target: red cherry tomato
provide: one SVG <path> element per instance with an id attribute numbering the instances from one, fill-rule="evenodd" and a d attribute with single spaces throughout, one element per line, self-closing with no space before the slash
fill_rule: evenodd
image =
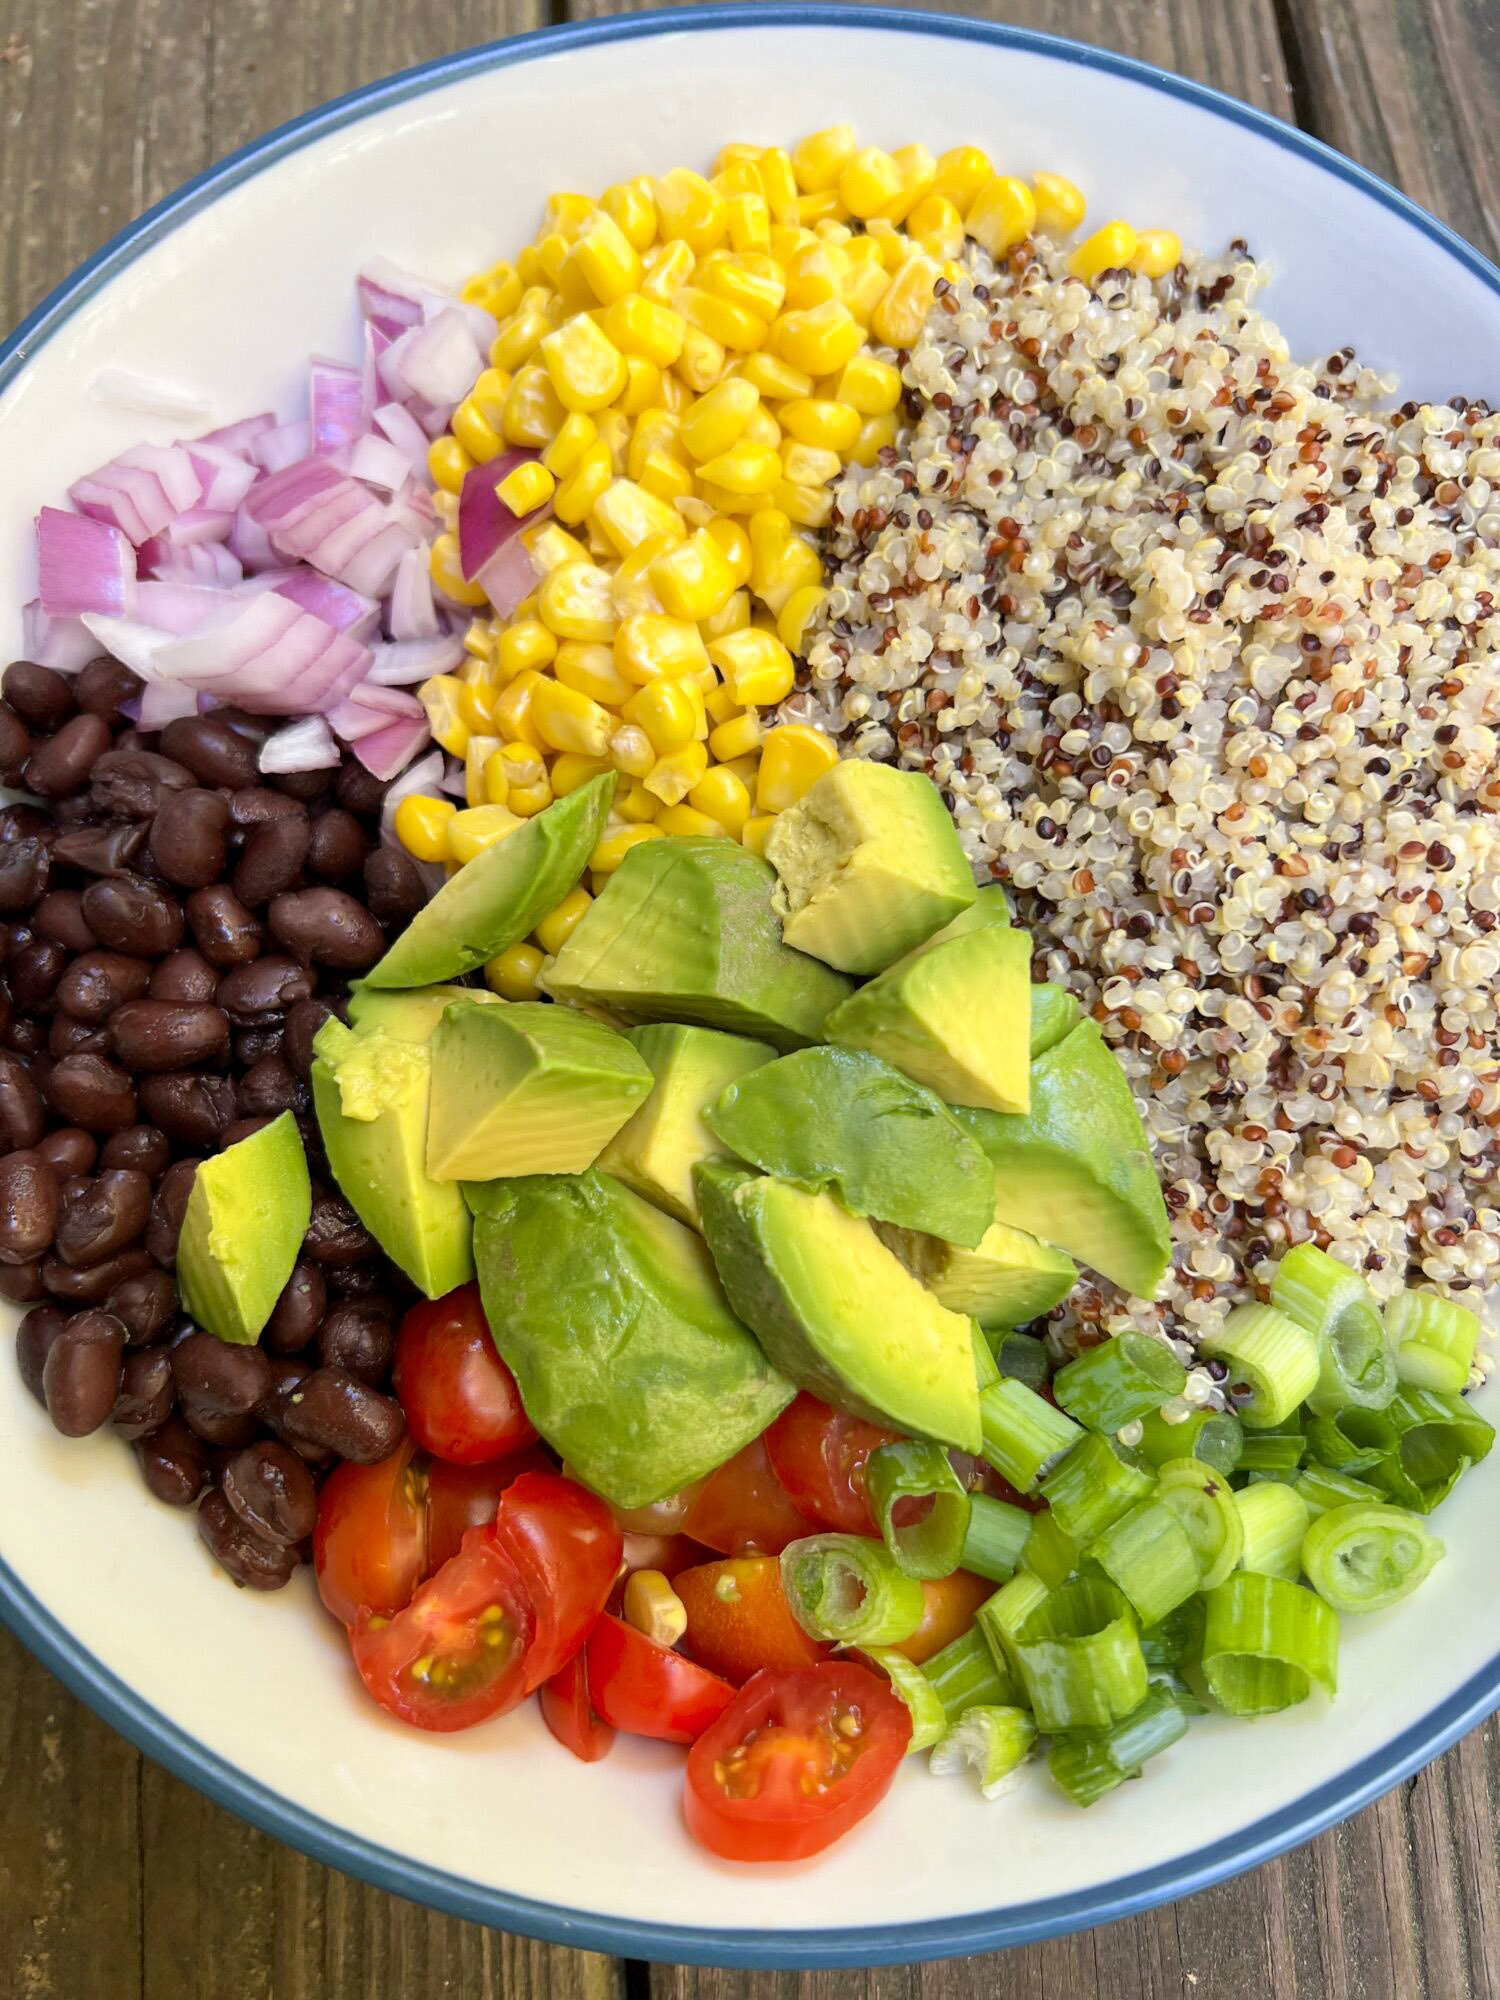
<path id="1" fill-rule="evenodd" d="M 394 1717 L 426 1731 L 457 1731 L 491 1718 L 518 1704 L 528 1691 L 524 1665 L 536 1627 L 525 1583 L 490 1529 L 472 1529 L 464 1538 L 460 1551 L 417 1590 L 407 1607 L 388 1620 L 361 1609 L 350 1634 L 356 1666 L 373 1698 Z"/>
<path id="2" fill-rule="evenodd" d="M 550 1678 L 580 1649 L 609 1597 L 622 1558 L 622 1537 L 604 1500 L 555 1472 L 527 1472 L 510 1483 L 500 1499 L 491 1533 L 522 1579 L 534 1610 L 535 1636 L 525 1662 L 525 1679 L 528 1692 Z"/>
<path id="3" fill-rule="evenodd" d="M 428 1548 L 426 1573 L 431 1573 L 457 1552 L 469 1528 L 487 1526 L 494 1521 L 499 1500 L 506 1488 L 525 1471 L 553 1471 L 552 1463 L 539 1448 L 528 1448 L 500 1460 L 477 1466 L 459 1466 L 434 1458 L 426 1462 Z"/>
<path id="4" fill-rule="evenodd" d="M 660 1645 L 614 1615 L 606 1614 L 594 1625 L 586 1649 L 587 1685 L 594 1710 L 605 1723 L 629 1733 L 683 1743 L 693 1742 L 735 1699 L 731 1685 L 675 1652 Z"/>
<path id="5" fill-rule="evenodd" d="M 389 1618 L 406 1606 L 428 1569 L 427 1517 L 423 1478 L 414 1441 L 408 1436 L 393 1455 L 375 1465 L 340 1464 L 321 1488 L 313 1545 L 316 1580 L 324 1605 L 342 1625 L 352 1625 L 361 1606 Z"/>
<path id="6" fill-rule="evenodd" d="M 615 1730 L 600 1720 L 590 1703 L 584 1654 L 578 1653 L 540 1688 L 539 1699 L 543 1717 L 553 1736 L 583 1762 L 598 1761 L 608 1754 L 615 1740 Z"/>
<path id="7" fill-rule="evenodd" d="M 876 1447 L 896 1440 L 899 1434 L 842 1413 L 803 1391 L 769 1428 L 764 1439 L 771 1466 L 796 1506 L 820 1527 L 860 1535 L 872 1535 L 878 1532 L 864 1491 L 864 1464 Z"/>
<path id="8" fill-rule="evenodd" d="M 709 1476 L 696 1496 L 683 1521 L 683 1532 L 714 1551 L 733 1556 L 752 1554 L 778 1555 L 788 1543 L 805 1535 L 812 1523 L 797 1507 L 772 1468 L 765 1438 L 757 1438 Z"/>
<path id="9" fill-rule="evenodd" d="M 760 1670 L 785 1670 L 811 1664 L 828 1655 L 829 1648 L 808 1636 L 793 1615 L 781 1584 L 779 1560 L 770 1556 L 754 1556 L 701 1564 L 678 1573 L 673 1586 L 688 1616 L 684 1644 L 698 1662 L 738 1686 Z"/>
<path id="10" fill-rule="evenodd" d="M 537 1433 L 524 1412 L 514 1377 L 496 1351 L 475 1284 L 467 1285 L 436 1301 L 423 1302 L 406 1314 L 396 1344 L 393 1383 L 416 1443 L 435 1457 L 460 1465 L 482 1464 L 502 1457 L 535 1440 Z"/>
<path id="11" fill-rule="evenodd" d="M 887 1792 L 908 1746 L 911 1726 L 907 1709 L 883 1681 L 858 1666 L 829 1662 L 786 1672 L 757 1673 L 732 1704 L 694 1743 L 688 1758 L 683 1812 L 689 1832 L 708 1850 L 727 1859 L 752 1862 L 796 1860 L 824 1850 L 866 1816 Z"/>

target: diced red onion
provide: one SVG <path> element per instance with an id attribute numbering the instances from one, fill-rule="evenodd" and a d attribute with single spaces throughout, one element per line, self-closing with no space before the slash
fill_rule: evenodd
<path id="1" fill-rule="evenodd" d="M 255 462 L 267 472 L 273 474 L 308 457 L 312 447 L 311 424 L 306 421 L 293 421 L 276 427 L 257 436 L 250 447 Z"/>
<path id="2" fill-rule="evenodd" d="M 356 438 L 349 452 L 347 463 L 351 476 L 393 494 L 404 485 L 411 473 L 411 465 L 406 453 L 388 439 L 370 433 Z"/>
<path id="3" fill-rule="evenodd" d="M 120 529 L 108 522 L 45 506 L 36 517 L 40 605 L 45 614 L 72 617 L 87 611 L 130 616 L 136 584 L 135 550 Z"/>
<path id="4" fill-rule="evenodd" d="M 424 639 L 437 636 L 442 629 L 442 622 L 433 600 L 430 563 L 427 548 L 418 546 L 403 556 L 393 579 L 387 616 L 388 628 L 396 641 Z"/>
<path id="5" fill-rule="evenodd" d="M 244 457 L 218 447 L 198 443 L 187 447 L 193 469 L 199 480 L 202 495 L 198 511 L 204 509 L 231 514 L 248 493 L 258 477 L 258 468 Z"/>
<path id="6" fill-rule="evenodd" d="M 196 444 L 217 447 L 241 457 L 253 457 L 253 447 L 256 439 L 277 428 L 277 419 L 272 412 L 263 412 L 217 428 L 192 441 Z"/>
<path id="7" fill-rule="evenodd" d="M 369 382 L 364 369 L 316 356 L 310 367 L 311 441 L 313 454 L 330 457 L 361 440 L 369 428 L 372 402 Z"/>
<path id="8" fill-rule="evenodd" d="M 157 564 L 175 559 L 186 547 L 225 542 L 235 518 L 233 511 L 200 507 L 189 510 L 167 525 L 160 535 L 149 538 L 138 548 L 138 569 L 146 574 Z"/>
<path id="9" fill-rule="evenodd" d="M 449 672 L 462 663 L 465 650 L 461 636 L 450 634 L 407 639 L 372 646 L 373 663 L 367 677 L 370 686 L 408 686 L 437 674 Z"/>
<path id="10" fill-rule="evenodd" d="M 227 590 L 243 580 L 242 564 L 221 541 L 207 541 L 178 544 L 163 535 L 143 544 L 139 554 L 141 570 L 149 577 L 160 580 L 196 584 Z M 224 516 L 226 523 L 233 517 Z"/>
<path id="11" fill-rule="evenodd" d="M 386 780 L 395 778 L 428 739 L 429 729 L 425 714 L 419 717 L 396 720 L 351 746 L 356 756 L 376 778 Z"/>
<path id="12" fill-rule="evenodd" d="M 456 304 L 449 304 L 423 325 L 408 328 L 382 353 L 377 364 L 381 381 L 400 401 L 414 396 L 432 404 L 454 405 L 470 390 L 486 360 L 470 322 Z"/>
<path id="13" fill-rule="evenodd" d="M 273 733 L 262 745 L 258 757 L 259 769 L 264 773 L 293 773 L 336 766 L 340 758 L 339 748 L 323 716 L 315 715 L 302 718 Z"/>
<path id="14" fill-rule="evenodd" d="M 263 480 L 246 503 L 249 515 L 264 526 L 274 546 L 370 597 L 383 594 L 403 554 L 418 542 L 417 532 L 392 519 L 386 507 L 364 488 L 325 460 L 307 459 Z"/>
<path id="15" fill-rule="evenodd" d="M 161 447 L 140 444 L 79 481 L 69 488 L 69 496 L 82 514 L 117 525 L 132 543 L 138 544 L 163 531 L 176 517 L 201 504 L 202 485 L 186 446 Z"/>
<path id="16" fill-rule="evenodd" d="M 363 642 L 380 628 L 380 608 L 377 602 L 308 568 L 296 568 L 271 581 L 270 587 L 302 608 L 312 612 L 336 631 L 348 631 Z"/>
<path id="17" fill-rule="evenodd" d="M 139 699 L 138 724 L 144 731 L 164 728 L 169 722 L 193 716 L 199 712 L 199 699 L 197 691 L 186 683 L 169 681 L 148 682 Z"/>
<path id="18" fill-rule="evenodd" d="M 403 329 L 422 324 L 449 308 L 457 309 L 470 327 L 477 344 L 486 351 L 498 328 L 493 315 L 479 306 L 460 301 L 449 292 L 407 272 L 383 256 L 368 260 L 357 276 L 356 284 L 363 316 L 391 339 L 399 336 Z"/>
<path id="19" fill-rule="evenodd" d="M 519 517 L 501 500 L 497 489 L 515 468 L 540 456 L 536 450 L 517 447 L 485 463 L 473 465 L 466 474 L 459 498 L 457 529 L 461 569 L 465 580 L 473 580 L 505 543 L 527 526 L 538 525 L 550 515 L 550 505 Z"/>
<path id="20" fill-rule="evenodd" d="M 138 584 L 136 616 L 139 622 L 175 636 L 182 636 L 199 631 L 223 618 L 234 606 L 236 599 L 227 591 L 176 580 L 149 580 Z"/>
<path id="21" fill-rule="evenodd" d="M 25 604 L 22 613 L 23 643 L 25 659 L 63 673 L 74 673 L 106 649 L 79 617 L 54 615 L 44 612 L 38 599 Z"/>
<path id="22" fill-rule="evenodd" d="M 380 405 L 373 413 L 373 425 L 409 459 L 413 472 L 421 473 L 426 467 L 429 438 L 408 410 L 399 403 L 392 402 Z"/>
<path id="23" fill-rule="evenodd" d="M 508 618 L 540 582 L 540 573 L 523 539 L 515 536 L 501 546 L 475 578 L 498 616 Z"/>
<path id="24" fill-rule="evenodd" d="M 227 546 L 248 574 L 279 566 L 280 560 L 264 527 L 250 516 L 243 503 L 235 514 L 227 536 Z"/>
<path id="25" fill-rule="evenodd" d="M 366 682 L 353 690 L 348 699 L 327 712 L 330 725 L 340 736 L 351 743 L 394 720 L 425 717 L 425 710 L 416 697 L 398 688 L 372 685 Z"/>

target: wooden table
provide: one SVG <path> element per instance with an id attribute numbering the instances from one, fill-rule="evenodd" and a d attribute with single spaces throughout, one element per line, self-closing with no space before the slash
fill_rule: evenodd
<path id="1" fill-rule="evenodd" d="M 864 1992 L 874 2000 L 1088 2000 L 1491 2000 L 1500 1995 L 1500 1876 L 1496 1866 L 1500 1728 L 1493 1722 L 1357 1818 L 1282 1860 L 1181 1904 L 1073 1938 L 944 1966 L 804 1977 L 650 1968 L 530 1943 L 430 1913 L 332 1873 L 249 1829 L 142 1758 L 0 1633 L 0 2000 L 399 2000 L 440 1995 L 591 2000 L 818 2000 Z M 84 255 L 187 176 L 303 108 L 408 64 L 573 15 L 623 11 L 613 0 L 11 0 L 0 35 L 0 319 L 9 326 Z M 996 0 L 964 10 L 1073 35 L 1206 80 L 1313 131 L 1400 184 L 1492 256 L 1500 245 L 1500 0 Z"/>

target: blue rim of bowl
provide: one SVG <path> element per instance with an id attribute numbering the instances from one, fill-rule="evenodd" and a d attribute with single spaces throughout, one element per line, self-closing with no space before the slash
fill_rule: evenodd
<path id="1" fill-rule="evenodd" d="M 1500 1656 L 1382 1749 L 1287 1807 L 1202 1849 L 1092 1889 L 1012 1909 L 890 1926 L 777 1932 L 709 1929 L 638 1922 L 521 1898 L 432 1868 L 355 1836 L 292 1804 L 201 1745 L 143 1700 L 83 1647 L 0 1559 L 0 1620 L 81 1699 L 143 1751 L 215 1801 L 293 1847 L 382 1889 L 474 1921 L 564 1945 L 665 1962 L 760 1968 L 847 1967 L 935 1959 L 1037 1941 L 1115 1920 L 1200 1890 L 1276 1856 L 1362 1808 L 1436 1756 L 1500 1706 Z M 1462 238 L 1379 178 L 1294 127 L 1211 88 L 1143 62 L 1042 33 L 939 14 L 866 6 L 787 5 L 773 0 L 738 0 L 734 6 L 699 6 L 551 27 L 433 61 L 344 95 L 256 140 L 189 181 L 118 234 L 47 297 L 0 346 L 0 393 L 10 385 L 38 347 L 93 295 L 157 241 L 229 190 L 283 157 L 367 115 L 468 77 L 574 49 L 644 37 L 750 27 L 826 27 L 904 33 L 1007 47 L 1123 77 L 1226 119 L 1346 182 L 1432 240 L 1500 298 L 1500 271 Z"/>

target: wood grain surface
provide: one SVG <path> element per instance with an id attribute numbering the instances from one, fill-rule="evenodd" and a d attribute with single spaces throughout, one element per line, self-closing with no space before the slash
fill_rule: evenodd
<path id="1" fill-rule="evenodd" d="M 1178 1905 L 1069 1939 L 943 1966 L 801 1976 L 648 1968 L 501 1936 L 391 1898 L 312 1863 L 238 1822 L 144 1760 L 0 1633 L 0 2000 L 493 2000 L 1009 2000 L 1500 2000 L 1500 1728 L 1493 1722 L 1361 1815 L 1286 1858 Z M 416 61 L 563 17 L 567 0 L 13 0 L 0 18 L 0 319 L 10 325 L 81 258 L 175 184 L 267 128 L 328 97 Z M 1500 3 L 1486 0 L 997 0 L 965 10 L 1078 37 L 1198 77 L 1305 126 L 1399 183 L 1484 249 L 1500 244 Z M 577 14 L 622 12 L 615 0 L 572 0 Z"/>

